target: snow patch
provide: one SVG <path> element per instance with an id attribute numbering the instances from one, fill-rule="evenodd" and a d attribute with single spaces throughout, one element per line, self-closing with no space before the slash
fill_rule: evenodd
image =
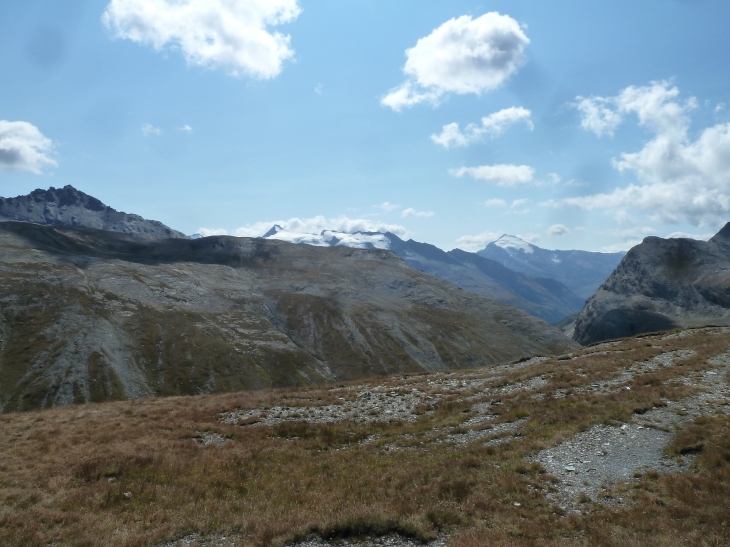
<path id="1" fill-rule="evenodd" d="M 521 251 L 527 254 L 533 254 L 534 252 L 532 245 L 515 236 L 505 234 L 493 243 L 497 246 L 505 250 L 511 255 L 513 255 L 519 251 Z"/>
<path id="2" fill-rule="evenodd" d="M 330 230 L 323 230 L 320 234 L 300 233 L 284 230 L 279 225 L 275 225 L 262 237 L 268 239 L 275 239 L 297 244 L 306 244 L 316 246 L 343 246 L 355 248 L 371 249 L 373 248 L 389 250 L 391 242 L 388 237 L 381 233 L 375 232 L 361 232 L 349 233 Z"/>

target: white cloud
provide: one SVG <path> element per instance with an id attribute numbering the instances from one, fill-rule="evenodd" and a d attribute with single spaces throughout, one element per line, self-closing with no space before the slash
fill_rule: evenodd
<path id="1" fill-rule="evenodd" d="M 178 130 L 184 132 L 188 133 L 192 133 L 193 131 L 192 127 L 186 124 L 178 128 Z"/>
<path id="2" fill-rule="evenodd" d="M 529 183 L 533 181 L 535 172 L 533 168 L 525 165 L 520 165 L 498 164 L 498 165 L 471 167 L 463 167 L 448 171 L 452 176 L 459 177 L 467 175 L 475 179 L 500 186 L 509 187 Z"/>
<path id="3" fill-rule="evenodd" d="M 408 80 L 388 93 L 380 103 L 396 111 L 424 102 L 437 104 L 446 93 L 469 94 L 480 94 L 498 87 L 520 68 L 525 60 L 524 50 L 530 42 L 517 21 L 508 16 L 491 12 L 475 19 L 470 16 L 464 16 L 447 21 L 427 36 L 418 40 L 417 44 L 406 52 L 407 59 L 404 70 Z"/>
<path id="4" fill-rule="evenodd" d="M 234 231 L 234 235 L 241 237 L 260 237 L 270 229 L 275 224 L 290 232 L 305 234 L 318 234 L 325 230 L 330 230 L 347 233 L 361 232 L 390 232 L 401 237 L 406 237 L 411 234 L 404 226 L 362 219 L 351 219 L 345 216 L 333 218 L 327 218 L 322 215 L 307 219 L 294 218 L 287 220 L 278 220 L 258 222 L 249 224 Z"/>
<path id="5" fill-rule="evenodd" d="M 547 233 L 550 237 L 559 237 L 570 234 L 571 230 L 564 225 L 560 224 L 556 224 L 548 228 Z"/>
<path id="6" fill-rule="evenodd" d="M 714 112 L 715 114 L 719 114 L 725 110 L 726 110 L 726 106 L 724 103 L 720 103 L 715 107 Z"/>
<path id="7" fill-rule="evenodd" d="M 502 207 L 506 206 L 506 204 L 505 200 L 501 199 L 490 199 L 485 202 L 486 207 Z"/>
<path id="8" fill-rule="evenodd" d="M 539 234 L 529 234 L 521 235 L 517 234 L 516 238 L 517 237 L 528 243 L 532 243 L 533 244 L 537 242 L 542 238 Z"/>
<path id="9" fill-rule="evenodd" d="M 715 235 L 714 233 L 700 234 L 693 234 L 685 232 L 677 231 L 673 232 L 666 236 L 666 238 L 685 238 L 699 240 L 707 241 Z"/>
<path id="10" fill-rule="evenodd" d="M 229 235 L 229 232 L 225 229 L 211 229 L 202 227 L 198 229 L 198 233 L 203 237 L 216 236 Z"/>
<path id="11" fill-rule="evenodd" d="M 386 202 L 383 203 L 375 207 L 384 211 L 385 212 L 391 212 L 395 210 L 399 209 L 402 207 L 399 205 L 390 203 L 386 201 Z"/>
<path id="12" fill-rule="evenodd" d="M 677 87 L 670 87 L 669 81 L 660 81 L 644 87 L 631 86 L 623 90 L 618 96 L 609 98 L 599 97 L 584 98 L 579 96 L 575 105 L 581 113 L 581 122 L 584 129 L 594 132 L 598 136 L 608 135 L 612 136 L 627 114 L 636 113 L 640 124 L 659 134 L 685 135 L 689 121 L 687 113 L 697 107 L 697 99 L 691 98 L 682 104 L 676 100 L 680 93 Z"/>
<path id="13" fill-rule="evenodd" d="M 37 127 L 27 122 L 19 121 L 12 122 L 5 120 L 0 120 L 0 170 L 22 170 L 40 174 L 45 166 L 57 166 L 56 162 L 50 156 L 54 148 L 54 143 L 48 138 L 43 135 Z"/>
<path id="14" fill-rule="evenodd" d="M 316 86 L 315 86 L 314 90 L 317 95 L 322 95 L 323 91 L 323 87 L 321 83 Z"/>
<path id="15" fill-rule="evenodd" d="M 525 122 L 531 130 L 535 129 L 531 119 L 531 111 L 521 107 L 511 107 L 494 113 L 481 119 L 481 125 L 469 124 L 462 133 L 458 124 L 454 123 L 443 126 L 441 134 L 431 134 L 432 141 L 443 146 L 448 149 L 454 146 L 466 146 L 481 139 L 486 134 L 496 137 L 500 135 L 510 126 L 521 121 Z"/>
<path id="16" fill-rule="evenodd" d="M 653 228 L 649 227 L 635 227 L 621 230 L 608 230 L 606 234 L 625 241 L 640 241 L 645 237 L 651 235 L 656 235 L 657 231 Z"/>
<path id="17" fill-rule="evenodd" d="M 160 136 L 162 133 L 161 129 L 150 124 L 143 124 L 142 129 L 143 134 L 146 136 L 151 135 Z"/>
<path id="18" fill-rule="evenodd" d="M 615 210 L 634 209 L 648 212 L 654 222 L 676 223 L 686 220 L 695 226 L 714 226 L 730 215 L 730 124 L 720 124 L 704 129 L 696 141 L 689 138 L 690 112 L 698 105 L 694 97 L 681 103 L 678 99 L 679 90 L 666 82 L 654 82 L 650 87 L 629 87 L 613 98 L 593 98 L 588 100 L 601 102 L 621 120 L 629 113 L 636 114 L 640 125 L 654 132 L 654 137 L 638 152 L 621 154 L 612 164 L 619 172 L 634 172 L 639 181 L 607 193 L 565 199 L 561 202 L 586 210 L 599 209 Z M 610 134 L 617 126 L 615 122 L 605 123 L 591 119 L 583 126 L 599 135 Z"/>
<path id="19" fill-rule="evenodd" d="M 160 51 L 168 46 L 179 49 L 189 64 L 228 69 L 234 75 L 244 74 L 261 79 L 273 78 L 281 72 L 282 63 L 293 56 L 289 36 L 270 31 L 269 27 L 291 22 L 302 12 L 296 0 L 111 0 L 102 17 L 102 21 L 115 37 L 149 45 Z"/>
<path id="20" fill-rule="evenodd" d="M 471 236 L 469 235 L 460 237 L 456 240 L 457 248 L 467 251 L 472 252 L 480 250 L 486 247 L 490 243 L 500 238 L 505 232 L 496 232 L 486 231 L 480 234 Z"/>
<path id="21" fill-rule="evenodd" d="M 418 211 L 412 208 L 404 209 L 401 214 L 402 218 L 418 217 L 423 218 L 428 218 L 434 216 L 435 212 L 428 212 Z"/>
<path id="22" fill-rule="evenodd" d="M 608 253 L 626 252 L 635 246 L 641 243 L 643 240 L 631 240 L 624 242 L 605 246 L 601 248 L 601 252 Z"/>

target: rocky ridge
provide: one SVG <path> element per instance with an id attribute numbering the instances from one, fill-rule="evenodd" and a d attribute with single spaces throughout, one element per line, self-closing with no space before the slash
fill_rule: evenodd
<path id="1" fill-rule="evenodd" d="M 581 344 L 685 326 L 708 324 L 726 324 L 730 319 L 730 223 L 707 242 L 690 239 L 667 239 L 648 237 L 639 245 L 631 249 L 608 279 L 588 301 L 576 320 L 573 338 Z"/>
<path id="2" fill-rule="evenodd" d="M 124 233 L 136 233 L 163 238 L 187 238 L 184 234 L 168 227 L 158 221 L 145 219 L 138 215 L 120 212 L 104 204 L 97 199 L 68 185 L 58 189 L 52 187 L 47 190 L 38 189 L 27 195 L 10 198 L 0 197 L 0 221 L 20 221 L 53 226 L 80 226 Z"/>

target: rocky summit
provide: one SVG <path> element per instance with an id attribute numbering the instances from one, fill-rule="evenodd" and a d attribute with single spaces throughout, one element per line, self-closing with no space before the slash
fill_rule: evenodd
<path id="1" fill-rule="evenodd" d="M 489 366 L 539 354 L 550 354 L 578 347 L 557 329 L 510 306 L 467 292 L 417 270 L 389 250 L 297 245 L 279 241 L 219 236 L 196 239 L 166 239 L 78 227 L 52 227 L 22 222 L 1 222 L 0 231 L 0 410 L 9 411 L 104 400 L 231 391 L 254 388 L 304 385 L 387 374 Z"/>
<path id="2" fill-rule="evenodd" d="M 707 242 L 690 239 L 667 239 L 648 237 L 639 245 L 630 250 L 613 273 L 586 304 L 575 322 L 574 339 L 582 344 L 685 326 L 712 324 L 727 324 L 730 320 L 730 222 L 720 232 Z"/>
<path id="3" fill-rule="evenodd" d="M 139 233 L 162 238 L 186 238 L 184 234 L 172 229 L 157 221 L 145 219 L 138 215 L 120 212 L 106 205 L 99 200 L 68 185 L 60 189 L 51 187 L 47 190 L 38 189 L 27 195 L 10 198 L 0 197 L 0 221 L 21 221 L 54 226 L 80 226 L 124 233 Z"/>

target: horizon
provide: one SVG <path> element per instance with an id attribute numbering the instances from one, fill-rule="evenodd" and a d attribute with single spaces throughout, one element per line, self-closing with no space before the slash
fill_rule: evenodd
<path id="1" fill-rule="evenodd" d="M 723 22 L 730 18 L 730 4 L 722 1 L 651 0 L 640 4 L 626 0 L 593 2 L 520 0 L 388 3 L 381 0 L 349 6 L 330 0 L 187 0 L 181 3 L 159 0 L 145 9 L 143 0 L 81 0 L 65 7 L 45 0 L 14 0 L 0 5 L 0 47 L 15 54 L 0 57 L 0 180 L 2 196 L 26 195 L 36 188 L 70 184 L 114 208 L 159 221 L 186 234 L 262 235 L 275 224 L 307 231 L 386 231 L 445 249 L 477 251 L 506 233 L 548 250 L 626 251 L 647 236 L 709 238 L 730 219 L 730 72 L 725 54 L 730 44 Z"/>

